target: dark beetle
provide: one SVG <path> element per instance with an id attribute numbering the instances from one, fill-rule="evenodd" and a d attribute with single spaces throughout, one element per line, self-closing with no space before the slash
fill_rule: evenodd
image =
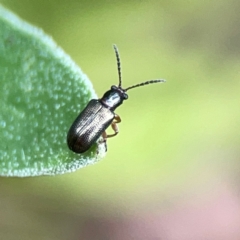
<path id="1" fill-rule="evenodd" d="M 121 74 L 120 59 L 117 47 L 113 45 L 115 52 L 117 60 L 118 71 L 119 79 L 119 86 L 112 86 L 110 90 L 105 93 L 101 99 L 92 99 L 85 108 L 79 115 L 74 122 L 70 128 L 67 137 L 67 141 L 69 149 L 76 153 L 83 153 L 89 149 L 99 138 L 101 134 L 105 142 L 107 138 L 115 136 L 118 134 L 118 130 L 117 123 L 121 122 L 120 117 L 113 111 L 124 102 L 129 96 L 125 93 L 130 89 L 149 84 L 161 82 L 165 82 L 166 81 L 161 79 L 157 80 L 152 80 L 145 82 L 123 89 L 121 86 Z M 114 131 L 115 134 L 107 135 L 105 131 L 110 125 Z"/>

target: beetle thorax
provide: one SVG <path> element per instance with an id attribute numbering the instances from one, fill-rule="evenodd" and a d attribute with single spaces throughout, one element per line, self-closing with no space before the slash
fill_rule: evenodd
<path id="1" fill-rule="evenodd" d="M 113 86 L 112 85 L 111 90 L 107 91 L 100 100 L 101 101 L 103 105 L 112 110 L 116 109 L 119 106 L 123 103 L 123 101 L 127 99 L 128 97 L 124 90 L 119 87 L 115 86 Z"/>

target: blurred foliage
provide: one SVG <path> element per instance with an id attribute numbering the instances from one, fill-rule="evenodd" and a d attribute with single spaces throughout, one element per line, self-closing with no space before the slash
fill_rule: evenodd
<path id="1" fill-rule="evenodd" d="M 28 21 L 39 26 L 52 35 L 55 40 L 82 68 L 88 74 L 100 96 L 112 85 L 117 83 L 117 72 L 114 54 L 111 48 L 113 42 L 118 45 L 122 62 L 123 86 L 128 86 L 147 79 L 163 78 L 167 80 L 167 84 L 133 90 L 124 105 L 116 111 L 122 118 L 118 137 L 108 140 L 108 156 L 98 164 L 69 175 L 51 178 L 16 180 L 1 179 L 1 193 L 5 201 L 2 206 L 2 229 L 12 229 L 14 218 L 15 234 L 25 234 L 25 239 L 30 239 L 37 232 L 34 239 L 52 235 L 48 239 L 100 239 L 115 239 L 110 233 L 114 228 L 105 228 L 100 224 L 110 218 L 112 223 L 139 213 L 133 221 L 141 218 L 143 223 L 146 218 L 141 212 L 150 213 L 155 212 L 166 213 L 174 210 L 174 206 L 182 201 L 188 202 L 196 199 L 207 198 L 222 186 L 238 186 L 239 128 L 239 48 L 239 2 L 235 0 L 227 1 L 169 1 L 56 1 L 2 0 L 1 2 Z M 32 219 L 31 224 L 18 225 L 24 220 Z M 5 236 L 15 235 L 6 230 L 1 233 Z M 99 237 L 89 236 L 89 232 L 98 234 Z M 7 211 L 4 205 L 16 211 Z"/>

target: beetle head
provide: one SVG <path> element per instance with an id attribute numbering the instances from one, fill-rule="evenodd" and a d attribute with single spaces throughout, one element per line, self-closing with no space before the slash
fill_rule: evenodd
<path id="1" fill-rule="evenodd" d="M 110 90 L 105 93 L 101 99 L 101 102 L 107 107 L 112 110 L 116 109 L 116 108 L 122 104 L 124 100 L 128 99 L 128 95 L 126 94 L 125 89 L 124 91 L 121 87 L 113 86 L 112 86 Z"/>

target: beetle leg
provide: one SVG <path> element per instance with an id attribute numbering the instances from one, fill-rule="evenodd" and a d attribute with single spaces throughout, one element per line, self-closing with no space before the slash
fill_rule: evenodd
<path id="1" fill-rule="evenodd" d="M 107 137 L 108 138 L 116 136 L 119 132 L 118 126 L 117 126 L 116 122 L 113 122 L 111 125 L 112 128 L 114 132 L 113 134 L 108 134 Z"/>
<path id="2" fill-rule="evenodd" d="M 107 136 L 108 136 L 105 130 L 102 134 L 103 140 L 103 142 L 106 142 Z"/>
<path id="3" fill-rule="evenodd" d="M 121 122 L 121 120 L 120 115 L 119 117 L 116 113 L 113 121 L 111 125 L 112 129 L 113 129 L 114 133 L 109 135 L 106 135 L 106 138 L 108 138 L 116 136 L 119 132 L 118 125 L 116 124 Z"/>
<path id="4" fill-rule="evenodd" d="M 107 143 L 106 145 L 107 134 L 105 130 L 102 134 L 102 138 L 104 138 L 98 143 L 103 144 L 105 145 L 105 150 L 107 153 Z"/>
<path id="5" fill-rule="evenodd" d="M 117 135 L 119 131 L 118 128 L 117 123 L 120 123 L 121 121 L 121 119 L 116 113 L 113 121 L 111 125 L 111 126 L 114 131 L 114 133 L 109 135 L 108 135 L 105 130 L 102 134 L 102 135 L 103 140 L 100 142 L 105 144 L 106 152 L 107 150 L 107 143 L 106 145 L 107 138 L 112 137 Z"/>
<path id="6" fill-rule="evenodd" d="M 115 119 L 115 123 L 120 123 L 121 121 L 121 119 L 119 115 L 115 114 L 114 121 Z"/>
<path id="7" fill-rule="evenodd" d="M 120 123 L 121 121 L 121 119 L 116 113 L 113 121 L 111 125 L 111 126 L 114 131 L 114 133 L 112 134 L 107 134 L 105 130 L 102 134 L 102 138 L 104 139 L 101 141 L 106 143 L 107 138 L 109 138 L 115 136 L 119 133 L 119 129 L 118 128 L 117 123 Z"/>

